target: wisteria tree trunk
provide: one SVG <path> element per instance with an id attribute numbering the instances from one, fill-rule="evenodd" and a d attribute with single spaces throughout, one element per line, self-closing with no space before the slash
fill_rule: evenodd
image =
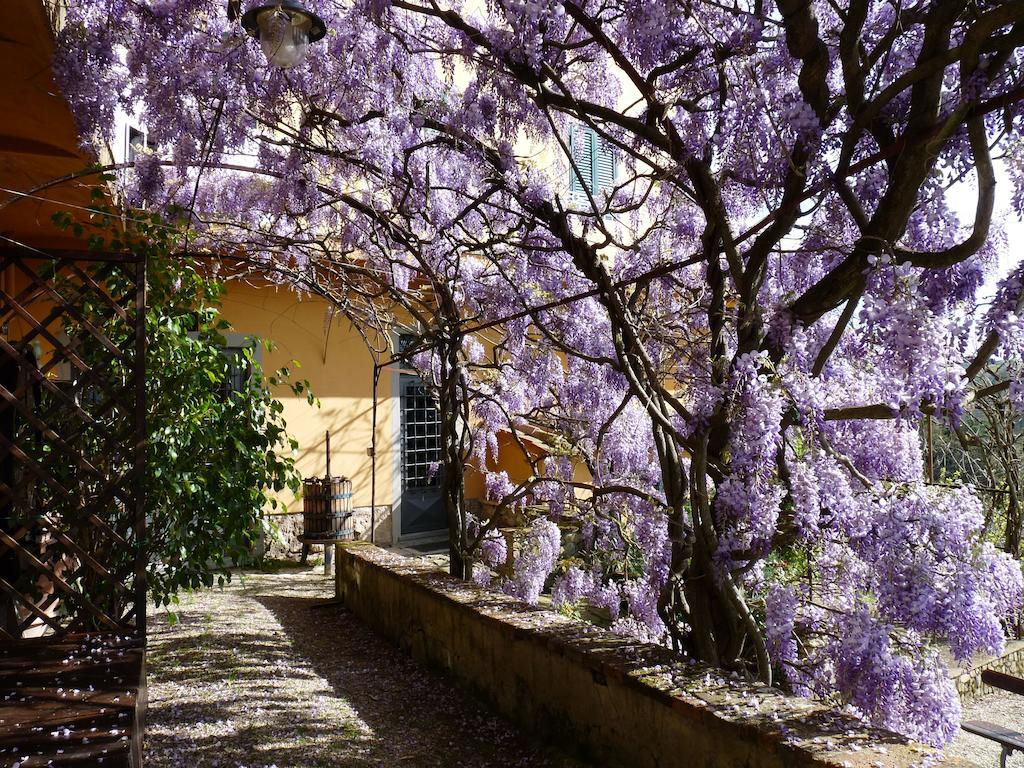
<path id="1" fill-rule="evenodd" d="M 464 368 L 460 359 L 461 339 L 457 332 L 449 336 L 451 328 L 442 328 L 443 336 L 437 347 L 439 362 L 438 388 L 439 400 L 441 447 L 443 459 L 442 492 L 448 524 L 449 550 L 449 571 L 451 575 L 466 579 L 472 578 L 473 563 L 468 540 L 468 526 L 465 493 L 465 475 L 468 456 L 468 400 L 465 393 Z"/>

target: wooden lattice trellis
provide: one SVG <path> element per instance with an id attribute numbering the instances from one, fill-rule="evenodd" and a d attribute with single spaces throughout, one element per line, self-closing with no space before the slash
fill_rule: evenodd
<path id="1" fill-rule="evenodd" d="M 133 255 L 76 253 L 46 254 L 34 250 L 0 250 L 0 640 L 93 631 L 144 632 L 145 624 L 145 317 L 145 259 Z"/>

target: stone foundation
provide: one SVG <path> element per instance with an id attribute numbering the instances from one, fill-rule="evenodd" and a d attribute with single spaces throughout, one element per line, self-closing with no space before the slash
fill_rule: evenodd
<path id="1" fill-rule="evenodd" d="M 268 515 L 272 522 L 278 527 L 281 540 L 272 536 L 266 536 L 264 552 L 267 558 L 285 560 L 298 560 L 301 554 L 302 545 L 299 539 L 302 533 L 303 520 L 301 512 L 297 513 L 278 513 Z"/>
<path id="2" fill-rule="evenodd" d="M 265 537 L 264 552 L 267 558 L 297 561 L 301 558 L 302 547 L 301 536 L 303 532 L 303 517 L 301 512 L 289 512 L 285 513 L 269 513 L 269 517 L 278 527 L 283 542 L 271 537 Z M 392 544 L 392 508 L 388 505 L 378 505 L 376 517 L 376 544 L 388 546 Z M 370 541 L 371 509 L 367 506 L 353 508 L 352 523 L 358 541 Z M 322 545 L 312 545 L 311 553 L 322 553 Z"/>
<path id="3" fill-rule="evenodd" d="M 338 545 L 336 587 L 349 610 L 418 659 L 448 673 L 510 719 L 597 764 L 635 768 L 766 768 L 908 766 L 925 763 L 936 751 L 887 732 L 864 729 L 856 720 L 813 702 L 723 676 L 721 672 L 682 662 L 666 648 L 642 643 L 459 581 L 420 562 L 363 543 Z M 968 766 L 960 760 L 932 761 L 928 765 Z"/>
<path id="4" fill-rule="evenodd" d="M 376 544 L 389 547 L 392 543 L 392 508 L 388 505 L 377 505 L 375 519 L 376 527 L 376 535 L 374 540 Z M 371 510 L 369 506 L 364 507 L 354 507 L 353 512 L 353 524 L 357 541 L 370 541 Z"/>

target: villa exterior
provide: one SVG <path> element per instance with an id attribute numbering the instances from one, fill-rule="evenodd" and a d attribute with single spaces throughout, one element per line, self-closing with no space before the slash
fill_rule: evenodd
<path id="1" fill-rule="evenodd" d="M 271 351 L 255 344 L 252 351 L 268 375 L 282 366 L 292 368 L 295 378 L 308 380 L 321 407 L 311 407 L 303 397 L 294 395 L 285 385 L 274 392 L 283 404 L 289 432 L 299 443 L 298 468 L 304 477 L 323 476 L 326 467 L 325 432 L 331 432 L 331 474 L 347 476 L 353 483 L 356 536 L 370 540 L 371 505 L 376 506 L 374 541 L 379 544 L 407 545 L 446 539 L 447 525 L 437 477 L 429 465 L 439 460 L 438 417 L 432 398 L 417 375 L 395 364 L 385 366 L 378 382 L 376 418 L 376 462 L 371 456 L 374 416 L 374 360 L 359 332 L 323 298 L 297 292 L 289 287 L 249 280 L 228 282 L 221 315 L 234 327 L 227 339 L 229 346 L 251 345 L 254 338 L 272 341 Z M 499 458 L 489 469 L 506 471 L 513 482 L 525 481 L 531 470 L 521 448 L 511 438 L 499 439 Z M 288 512 L 272 514 L 293 551 L 301 528 L 302 501 L 287 491 L 281 498 Z M 472 465 L 466 477 L 466 496 L 472 512 L 485 507 L 483 475 Z M 528 447 L 539 455 L 544 447 L 532 440 Z"/>
<path id="2" fill-rule="evenodd" d="M 233 329 L 226 339 L 228 349 L 249 345 L 267 374 L 289 366 L 295 378 L 308 380 L 321 405 L 316 409 L 282 385 L 274 394 L 282 401 L 289 432 L 299 442 L 298 469 L 304 477 L 322 476 L 326 470 L 325 434 L 331 432 L 331 473 L 348 477 L 353 481 L 356 534 L 381 544 L 412 544 L 445 539 L 447 526 L 433 463 L 439 458 L 438 417 L 431 398 L 416 375 L 393 364 L 384 368 L 376 392 L 376 457 L 370 456 L 374 425 L 374 360 L 357 330 L 323 298 L 297 291 L 278 282 L 247 276 L 246 280 L 228 280 L 222 313 Z M 37 14 L 37 23 L 26 28 L 35 37 L 22 46 L 0 46 L 8 70 L 23 74 L 12 79 L 22 90 L 8 95 L 7 102 L 30 107 L 9 110 L 10 119 L 0 137 L 0 173 L 7 188 L 21 190 L 78 173 L 91 161 L 82 149 L 67 105 L 52 87 L 50 60 L 53 44 L 51 28 L 59 19 L 61 3 L 51 0 L 15 3 L 3 12 Z M 81 243 L 54 228 L 48 219 L 58 211 L 90 206 L 89 183 L 64 183 L 38 192 L 38 198 L 54 198 L 54 203 L 25 196 L 0 207 L 0 234 L 45 248 L 81 248 Z M 565 182 L 574 196 L 612 184 L 615 174 L 614 159 L 582 125 L 571 137 L 574 156 L 583 178 Z M 144 124 L 131 115 L 117 114 L 114 138 L 103 160 L 121 164 L 153 146 Z M 504 470 L 514 483 L 527 479 L 531 470 L 522 449 L 512 438 L 499 438 L 499 458 L 489 470 Z M 280 498 L 288 511 L 272 513 L 286 539 L 285 551 L 295 552 L 301 527 L 302 500 L 287 492 Z M 472 512 L 484 505 L 483 475 L 471 467 L 466 477 L 466 496 Z M 544 454 L 543 442 L 530 440 L 528 451 Z M 31 123 L 36 115 L 48 115 L 46 124 Z M 254 339 L 272 342 L 270 351 L 255 343 Z M 535 161 L 551 162 L 542 149 Z"/>

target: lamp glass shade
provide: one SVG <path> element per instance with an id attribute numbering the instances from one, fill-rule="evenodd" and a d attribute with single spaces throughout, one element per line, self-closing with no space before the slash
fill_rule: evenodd
<path id="1" fill-rule="evenodd" d="M 285 69 L 293 67 L 301 63 L 307 54 L 310 38 L 311 20 L 301 14 L 293 14 L 279 7 L 262 11 L 258 17 L 260 46 L 271 65 Z"/>

